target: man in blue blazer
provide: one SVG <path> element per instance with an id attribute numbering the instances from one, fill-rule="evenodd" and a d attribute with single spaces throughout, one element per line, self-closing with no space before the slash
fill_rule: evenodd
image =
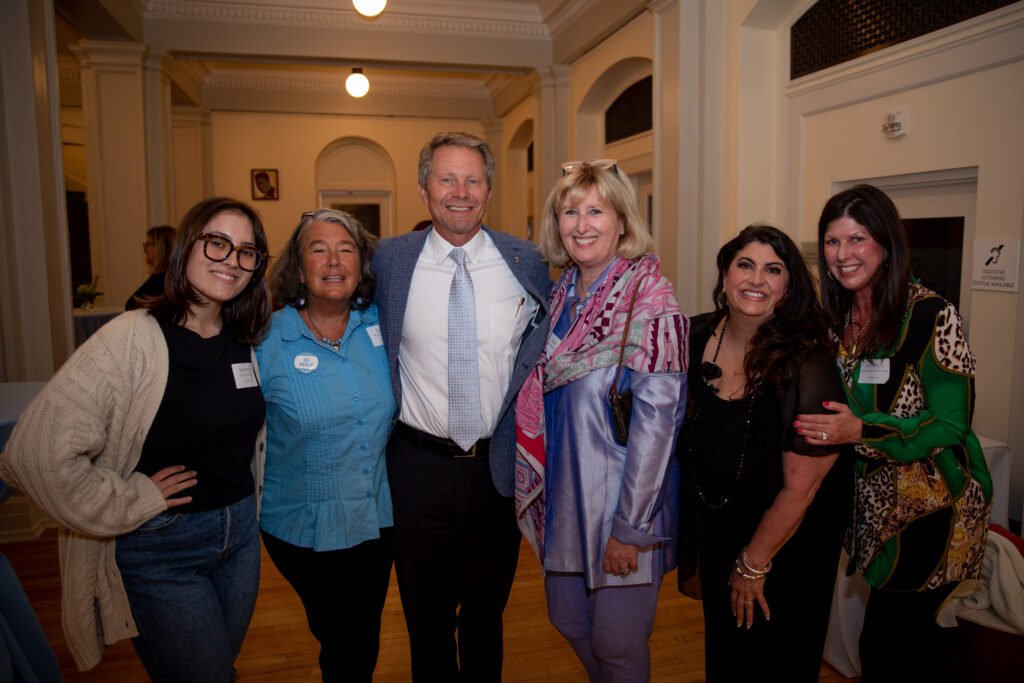
<path id="1" fill-rule="evenodd" d="M 514 578 L 520 543 L 513 500 L 515 443 L 514 408 L 516 394 L 541 353 L 548 331 L 547 301 L 552 283 L 533 243 L 482 226 L 493 183 L 494 157 L 484 140 L 464 133 L 437 134 L 420 152 L 419 191 L 432 216 L 432 228 L 380 241 L 371 265 L 378 280 L 376 297 L 399 415 L 386 454 L 394 508 L 393 541 L 397 576 L 410 639 L 414 681 L 500 681 L 502 658 L 502 615 Z"/>

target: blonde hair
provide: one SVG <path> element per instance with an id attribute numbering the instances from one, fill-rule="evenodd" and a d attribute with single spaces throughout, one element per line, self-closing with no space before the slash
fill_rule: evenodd
<path id="1" fill-rule="evenodd" d="M 562 241 L 559 229 L 559 215 L 564 204 L 575 207 L 582 203 L 592 187 L 596 188 L 602 202 L 609 204 L 623 221 L 624 233 L 619 239 L 617 255 L 627 259 L 632 259 L 654 252 L 655 245 L 647 226 L 639 214 L 635 192 L 629 179 L 615 167 L 608 169 L 584 163 L 558 180 L 546 200 L 541 218 L 539 246 L 542 256 L 556 267 L 570 266 L 571 260 Z"/>
<path id="2" fill-rule="evenodd" d="M 155 251 L 154 258 L 154 264 L 152 268 L 152 273 L 163 273 L 168 270 L 171 253 L 176 235 L 176 231 L 174 227 L 167 225 L 153 226 L 147 231 L 146 236 L 147 240 L 152 242 Z"/>

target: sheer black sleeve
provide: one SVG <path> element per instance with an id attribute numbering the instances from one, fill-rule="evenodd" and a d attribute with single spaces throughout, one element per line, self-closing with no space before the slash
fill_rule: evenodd
<path id="1" fill-rule="evenodd" d="M 839 451 L 839 445 L 815 446 L 808 444 L 802 435 L 798 434 L 793 426 L 793 422 L 798 414 L 818 414 L 827 412 L 821 403 L 828 401 L 848 403 L 834 360 L 823 361 L 807 361 L 801 364 L 798 375 L 790 385 L 782 401 L 780 415 L 783 432 L 782 449 L 809 456 L 825 456 Z"/>

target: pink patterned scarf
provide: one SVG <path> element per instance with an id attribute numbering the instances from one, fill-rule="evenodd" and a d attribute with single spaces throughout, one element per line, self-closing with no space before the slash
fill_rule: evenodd
<path id="1" fill-rule="evenodd" d="M 537 553 L 543 566 L 545 502 L 544 490 L 545 436 L 544 394 L 579 378 L 593 370 L 618 364 L 621 341 L 627 335 L 622 365 L 635 371 L 656 374 L 674 374 L 686 371 L 688 324 L 679 307 L 671 283 L 661 276 L 657 256 L 649 254 L 630 261 L 619 257 L 557 347 L 544 351 L 518 394 L 516 406 L 516 508 L 520 529 Z M 574 268 L 563 274 L 550 297 L 549 306 L 552 330 L 559 319 L 566 302 L 568 287 L 576 272 Z M 628 335 L 625 327 L 628 308 L 637 289 Z"/>

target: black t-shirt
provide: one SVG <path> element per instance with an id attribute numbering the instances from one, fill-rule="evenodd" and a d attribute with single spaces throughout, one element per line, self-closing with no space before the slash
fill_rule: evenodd
<path id="1" fill-rule="evenodd" d="M 231 505 L 251 494 L 255 490 L 250 465 L 258 433 L 265 419 L 265 401 L 253 371 L 250 345 L 237 341 L 226 325 L 218 335 L 205 339 L 187 328 L 164 321 L 159 322 L 168 347 L 169 359 L 168 380 L 162 401 L 147 436 L 136 470 L 149 476 L 168 466 L 181 465 L 196 472 L 197 484 L 177 495 L 192 495 L 192 503 L 173 508 L 177 512 L 201 512 Z"/>

